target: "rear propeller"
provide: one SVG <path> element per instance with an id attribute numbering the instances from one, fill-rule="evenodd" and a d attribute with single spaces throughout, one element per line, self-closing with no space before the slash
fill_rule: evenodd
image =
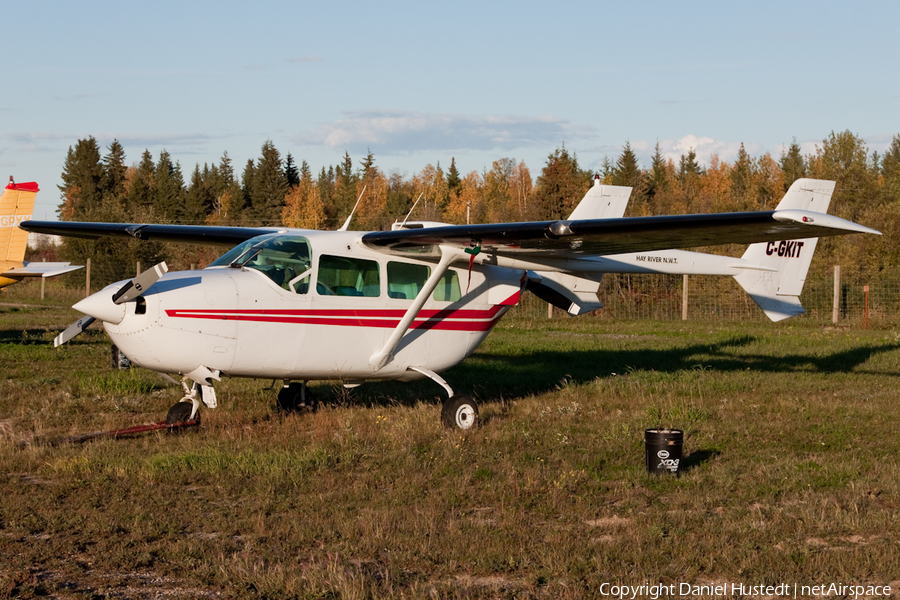
<path id="1" fill-rule="evenodd" d="M 60 334 L 54 340 L 54 347 L 60 346 L 79 334 L 96 320 L 117 324 L 121 322 L 125 314 L 124 303 L 139 297 L 168 271 L 166 263 L 161 262 L 127 282 L 110 296 L 108 287 L 75 304 L 73 308 L 86 314 Z"/>

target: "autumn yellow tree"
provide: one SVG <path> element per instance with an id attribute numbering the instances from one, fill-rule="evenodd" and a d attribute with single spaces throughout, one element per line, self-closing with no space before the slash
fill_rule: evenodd
<path id="1" fill-rule="evenodd" d="M 486 172 L 484 176 L 483 196 L 486 212 L 485 219 L 489 222 L 503 222 L 511 220 L 506 214 L 511 203 L 510 184 L 511 175 L 515 165 L 514 159 L 505 158 L 493 161 L 491 170 Z"/>
<path id="2" fill-rule="evenodd" d="M 754 161 L 754 169 L 753 176 L 756 193 L 756 205 L 748 206 L 746 210 L 769 210 L 774 208 L 783 196 L 785 175 L 777 161 L 768 152 Z"/>
<path id="3" fill-rule="evenodd" d="M 510 221 L 526 221 L 539 220 L 539 214 L 536 203 L 533 198 L 533 182 L 529 170 L 524 161 L 520 161 L 512 171 L 509 182 L 510 204 L 507 214 Z"/>
<path id="4" fill-rule="evenodd" d="M 699 195 L 697 207 L 701 212 L 727 212 L 732 210 L 732 201 L 731 194 L 732 184 L 730 176 L 732 170 L 729 164 L 720 160 L 717 154 L 713 154 L 710 159 L 710 167 L 699 177 Z"/>
<path id="5" fill-rule="evenodd" d="M 358 195 L 361 199 L 355 220 L 361 230 L 382 230 L 389 229 L 392 222 L 397 215 L 392 215 L 386 210 L 390 185 L 389 180 L 379 168 L 371 167 L 365 171 L 357 184 Z"/>
<path id="6" fill-rule="evenodd" d="M 452 196 L 449 204 L 443 215 L 443 221 L 456 224 L 479 223 L 484 222 L 485 209 L 483 199 L 484 180 L 478 172 L 472 171 L 467 176 L 460 180 L 457 193 Z"/>
<path id="7" fill-rule="evenodd" d="M 324 207 L 316 181 L 312 178 L 310 168 L 304 160 L 300 173 L 300 182 L 288 192 L 285 198 L 285 205 L 282 212 L 282 221 L 285 226 L 306 229 L 320 229 L 324 227 L 326 219 Z"/>
<path id="8" fill-rule="evenodd" d="M 413 194 L 416 199 L 421 198 L 412 217 L 415 220 L 426 220 L 439 221 L 450 200 L 449 187 L 441 167 L 429 164 L 413 177 Z"/>

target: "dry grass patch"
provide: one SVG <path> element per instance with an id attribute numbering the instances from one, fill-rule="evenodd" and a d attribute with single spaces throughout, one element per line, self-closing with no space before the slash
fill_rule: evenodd
<path id="1" fill-rule="evenodd" d="M 348 393 L 323 384 L 314 387 L 324 406 L 313 414 L 276 413 L 271 382 L 226 379 L 219 388 L 220 409 L 204 411 L 199 431 L 47 448 L 34 441 L 158 420 L 179 394 L 150 373 L 112 371 L 104 336 L 90 333 L 60 353 L 46 347 L 54 332 L 38 332 L 16 313 L 0 337 L 0 596 L 156 597 L 168 586 L 197 598 L 584 598 L 605 582 L 838 581 L 889 583 L 900 560 L 898 440 L 894 431 L 900 412 L 893 393 L 900 370 L 900 346 L 892 332 L 826 331 L 801 326 L 617 323 L 597 319 L 507 320 L 472 357 L 445 375 L 457 390 L 473 391 L 482 402 L 483 427 L 464 433 L 441 429 L 434 384 L 371 384 Z M 643 429 L 663 423 L 686 430 L 682 477 L 651 477 L 643 470 Z M 65 310 L 40 308 L 51 322 L 72 320 Z"/>

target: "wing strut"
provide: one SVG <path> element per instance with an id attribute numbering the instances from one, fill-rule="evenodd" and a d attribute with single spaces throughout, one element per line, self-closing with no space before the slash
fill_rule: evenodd
<path id="1" fill-rule="evenodd" d="M 393 360 L 393 353 L 402 338 L 411 326 L 414 320 L 452 262 L 458 258 L 459 250 L 441 245 L 441 258 L 423 287 L 416 296 L 412 304 L 407 310 L 388 340 L 382 349 L 371 356 L 368 363 L 377 370 L 381 369 Z"/>

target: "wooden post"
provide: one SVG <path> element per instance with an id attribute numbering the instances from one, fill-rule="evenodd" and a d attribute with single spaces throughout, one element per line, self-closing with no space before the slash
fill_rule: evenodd
<path id="1" fill-rule="evenodd" d="M 548 304 L 548 319 L 552 319 L 553 315 L 553 305 L 549 303 Z"/>
<path id="2" fill-rule="evenodd" d="M 683 278 L 682 308 L 682 320 L 688 320 L 688 275 L 684 273 Z"/>
<path id="3" fill-rule="evenodd" d="M 868 320 L 869 313 L 868 308 L 869 290 L 869 286 L 865 284 L 864 289 L 865 298 L 864 311 L 864 329 L 868 329 Z"/>
<path id="4" fill-rule="evenodd" d="M 90 296 L 91 284 L 90 280 L 91 278 L 91 259 L 87 257 L 85 269 L 86 279 L 86 286 L 85 297 Z"/>
<path id="5" fill-rule="evenodd" d="M 833 307 L 832 318 L 833 324 L 837 324 L 840 316 L 840 265 L 835 265 L 834 270 L 833 297 Z"/>
<path id="6" fill-rule="evenodd" d="M 136 263 L 136 276 L 140 275 L 141 273 L 141 263 L 142 262 L 138 261 Z"/>
<path id="7" fill-rule="evenodd" d="M 46 279 L 42 275 L 41 280 L 41 300 L 45 300 L 45 283 Z M 46 258 L 44 258 L 42 262 L 46 262 Z"/>

